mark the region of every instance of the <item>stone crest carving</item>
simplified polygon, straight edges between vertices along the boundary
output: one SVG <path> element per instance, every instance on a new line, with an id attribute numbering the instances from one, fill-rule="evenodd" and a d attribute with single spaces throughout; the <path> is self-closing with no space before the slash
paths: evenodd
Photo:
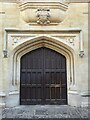
<path id="1" fill-rule="evenodd" d="M 44 24 L 49 24 L 50 22 L 49 17 L 50 19 L 50 9 L 46 8 L 38 8 L 36 12 L 37 22 L 39 24 L 46 25 Z"/>
<path id="2" fill-rule="evenodd" d="M 68 8 L 68 5 L 60 3 L 60 1 L 55 2 L 51 2 L 53 1 L 51 0 L 48 2 L 48 0 L 45 0 L 45 3 L 44 0 L 42 1 L 44 2 L 40 2 L 41 0 L 40 1 L 36 0 L 35 1 L 31 0 L 20 0 L 19 4 L 18 4 L 19 6 L 21 18 L 28 24 L 31 25 L 38 25 L 36 24 L 43 25 L 56 25 L 60 23 L 64 20 L 66 16 L 66 12 Z"/>
<path id="3" fill-rule="evenodd" d="M 67 42 L 71 44 L 73 47 L 74 45 L 74 37 L 69 37 L 68 39 L 67 37 Z"/>

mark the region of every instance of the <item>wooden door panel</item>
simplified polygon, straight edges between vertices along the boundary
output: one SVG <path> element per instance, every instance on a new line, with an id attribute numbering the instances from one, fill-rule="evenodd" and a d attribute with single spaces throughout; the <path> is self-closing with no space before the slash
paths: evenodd
<path id="1" fill-rule="evenodd" d="M 20 95 L 20 104 L 66 104 L 67 102 L 67 89 L 66 72 L 66 60 L 64 56 L 50 49 L 46 48 L 40 48 L 28 53 L 21 58 L 21 72 Z"/>

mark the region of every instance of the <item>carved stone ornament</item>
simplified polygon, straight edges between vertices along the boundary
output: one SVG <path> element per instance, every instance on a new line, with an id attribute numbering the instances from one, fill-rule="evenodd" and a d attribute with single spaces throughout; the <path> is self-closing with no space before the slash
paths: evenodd
<path id="1" fill-rule="evenodd" d="M 63 21 L 64 20 L 66 16 L 66 12 L 68 8 L 68 5 L 60 3 L 61 2 L 46 2 L 43 0 L 43 2 L 33 2 L 26 0 L 28 1 L 20 2 L 19 5 L 20 13 L 21 17 L 24 21 L 30 25 L 47 25 L 45 24 L 52 25 L 56 25 Z"/>
<path id="2" fill-rule="evenodd" d="M 74 46 L 74 37 L 69 37 L 68 39 L 67 37 L 67 42 Z"/>
<path id="3" fill-rule="evenodd" d="M 42 8 L 38 8 L 36 12 L 37 22 L 39 24 L 43 24 L 41 25 L 45 24 L 49 24 L 50 22 L 49 17 L 50 19 L 50 9 Z"/>
<path id="4" fill-rule="evenodd" d="M 82 58 L 84 55 L 84 51 L 80 51 L 79 56 Z"/>
<path id="5" fill-rule="evenodd" d="M 4 58 L 7 58 L 7 50 L 3 50 L 3 52 Z"/>

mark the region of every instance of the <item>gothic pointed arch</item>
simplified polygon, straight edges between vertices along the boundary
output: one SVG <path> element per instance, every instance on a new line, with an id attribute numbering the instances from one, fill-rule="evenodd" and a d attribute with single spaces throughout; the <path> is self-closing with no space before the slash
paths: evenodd
<path id="1" fill-rule="evenodd" d="M 15 85 L 20 85 L 20 60 L 22 56 L 31 51 L 41 47 L 45 47 L 53 50 L 65 56 L 67 61 L 67 71 L 68 71 L 67 75 L 68 83 L 66 84 L 73 84 L 75 83 L 74 72 L 74 56 L 75 52 L 74 52 L 73 48 L 72 48 L 66 44 L 64 43 L 62 39 L 49 36 L 36 36 L 38 37 L 31 38 L 29 39 L 28 37 L 28 40 L 19 45 L 13 50 L 11 59 L 13 59 L 13 61 L 12 66 L 13 66 L 11 71 L 12 71 L 13 76 L 12 77 L 12 84 Z"/>

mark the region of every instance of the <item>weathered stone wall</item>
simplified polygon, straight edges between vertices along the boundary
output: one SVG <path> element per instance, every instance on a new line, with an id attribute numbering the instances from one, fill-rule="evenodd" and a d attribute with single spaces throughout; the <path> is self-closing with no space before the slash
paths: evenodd
<path id="1" fill-rule="evenodd" d="M 55 30 L 57 31 L 66 29 L 68 31 L 72 30 L 71 33 L 72 34 L 77 34 L 76 37 L 77 35 L 75 42 L 75 52 L 74 57 L 75 55 L 75 60 L 74 67 L 75 67 L 74 71 L 75 81 L 75 85 L 71 85 L 71 87 L 69 83 L 68 91 L 69 93 L 68 100 L 70 101 L 69 103 L 70 105 L 81 106 L 85 106 L 87 105 L 88 97 L 88 3 L 72 3 L 68 4 L 68 9 L 67 9 L 65 17 L 63 21 L 56 25 L 36 25 L 38 24 L 34 25 L 26 23 L 22 18 L 20 13 L 19 4 L 15 3 L 15 1 L 13 2 L 0 2 L 0 97 L 4 98 L 3 99 L 3 104 L 0 100 L 0 104 L 5 105 L 4 104 L 5 102 L 7 106 L 17 104 L 12 101 L 14 97 L 15 97 L 16 100 L 17 95 L 16 97 L 12 95 L 13 94 L 18 94 L 19 86 L 19 82 L 18 85 L 12 85 L 12 81 L 11 78 L 12 74 L 11 71 L 10 56 L 13 52 L 14 49 L 15 51 L 15 46 L 14 46 L 11 44 L 12 40 L 5 37 L 5 30 L 7 27 L 7 33 L 10 33 L 11 35 L 11 29 L 13 32 L 13 36 L 15 36 L 15 34 L 23 34 L 19 32 L 21 31 L 20 30 L 24 31 L 33 31 L 33 32 L 30 33 L 30 37 L 31 36 L 37 37 L 39 35 L 45 34 L 45 36 L 52 35 L 51 37 L 53 37 L 53 33 L 49 30 Z M 81 58 L 79 55 L 80 51 L 79 47 L 80 49 L 80 39 L 83 39 L 83 43 L 84 45 L 83 50 L 84 48 L 84 56 Z M 8 53 L 8 57 L 6 58 L 4 58 L 3 50 L 5 49 L 5 40 L 7 39 L 8 43 L 7 45 L 8 49 L 7 48 Z M 82 38 L 79 39 L 80 35 L 79 37 L 78 30 L 76 29 L 80 29 L 82 32 Z M 16 46 L 17 48 L 20 44 L 25 42 L 24 38 L 20 43 L 16 44 Z M 73 50 L 74 48 L 74 47 L 68 44 Z M 34 33 L 34 31 L 35 30 L 39 31 L 36 33 Z M 48 29 L 50 32 L 50 34 L 47 33 Z M 45 33 L 41 31 L 46 31 Z M 36 4 L 37 8 L 39 7 Z M 61 34 L 59 31 L 58 34 Z M 67 34 L 71 34 L 69 33 L 67 32 Z M 56 33 L 54 36 L 57 35 Z M 11 103 L 10 101 L 11 98 Z M 16 29 L 16 33 L 15 31 Z"/>
<path id="2" fill-rule="evenodd" d="M 8 3 L 0 2 L 0 97 L 2 97 L 2 100 L 4 96 L 8 93 L 9 81 L 8 77 L 9 73 L 8 59 L 6 58 L 5 60 L 3 57 L 4 39 L 4 32 L 5 30 L 3 29 L 10 27 L 16 27 L 18 25 L 19 21 L 19 15 L 20 17 L 19 12 L 19 11 L 16 3 Z M 4 103 L 2 104 L 3 106 L 4 104 Z M 0 103 L 1 104 L 1 101 Z"/>

